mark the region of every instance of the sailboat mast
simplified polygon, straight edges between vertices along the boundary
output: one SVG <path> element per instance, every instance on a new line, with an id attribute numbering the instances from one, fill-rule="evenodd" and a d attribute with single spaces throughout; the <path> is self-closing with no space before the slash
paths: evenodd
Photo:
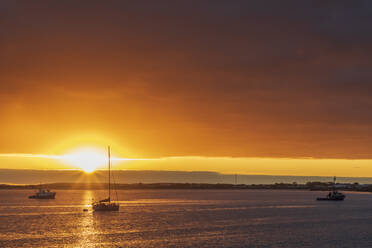
<path id="1" fill-rule="evenodd" d="M 337 190 L 336 189 L 336 176 L 334 176 L 333 181 L 333 191 Z"/>
<path id="2" fill-rule="evenodd" d="M 111 165 L 111 160 L 110 155 L 111 157 L 110 152 L 110 146 L 108 146 L 108 162 L 109 172 L 108 170 L 109 176 L 109 203 L 111 200 L 111 173 L 110 171 L 111 167 L 110 169 Z"/>

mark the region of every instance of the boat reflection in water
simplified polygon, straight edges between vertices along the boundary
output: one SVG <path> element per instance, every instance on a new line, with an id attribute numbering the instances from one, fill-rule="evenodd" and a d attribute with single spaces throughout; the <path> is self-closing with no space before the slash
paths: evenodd
<path id="1" fill-rule="evenodd" d="M 343 201 L 346 196 L 344 194 L 337 191 L 335 186 L 336 184 L 336 177 L 334 177 L 333 188 L 332 186 L 332 191 L 330 191 L 326 197 L 322 198 L 323 197 L 318 197 L 317 200 L 320 201 Z"/>
<path id="2" fill-rule="evenodd" d="M 110 145 L 108 148 L 108 198 L 101 200 L 97 202 L 92 203 L 92 207 L 94 211 L 118 211 L 119 209 L 119 203 L 112 201 L 111 200 L 111 164 Z"/>

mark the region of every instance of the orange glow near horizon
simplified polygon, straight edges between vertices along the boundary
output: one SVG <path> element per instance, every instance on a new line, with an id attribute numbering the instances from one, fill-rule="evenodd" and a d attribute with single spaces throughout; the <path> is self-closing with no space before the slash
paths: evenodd
<path id="1" fill-rule="evenodd" d="M 40 169 L 44 170 L 75 169 L 82 170 L 87 173 L 91 173 L 98 169 L 107 169 L 107 144 L 110 144 L 113 152 L 111 157 L 114 170 L 152 170 L 157 171 L 161 170 L 176 171 L 209 171 L 227 174 L 236 174 L 284 175 L 303 176 L 350 176 L 355 177 L 372 176 L 371 160 L 367 159 L 352 160 L 344 159 L 293 158 L 236 157 L 190 156 L 145 157 L 145 158 L 137 156 L 132 152 L 127 149 L 127 144 L 120 144 L 103 135 L 82 134 L 67 138 L 46 150 L 43 154 L 6 153 L 0 154 L 0 168 L 9 169 Z"/>
<path id="2" fill-rule="evenodd" d="M 198 157 L 192 156 L 174 157 L 152 158 L 127 158 L 112 156 L 113 170 L 141 170 L 164 171 L 207 171 L 225 174 L 267 175 L 300 176 L 332 176 L 336 175 L 340 177 L 372 177 L 372 160 L 325 159 L 307 158 L 257 158 L 241 157 L 237 158 L 229 157 Z M 104 147 L 100 148 L 88 147 L 81 147 L 69 151 L 62 155 L 28 154 L 0 154 L 0 168 L 5 169 L 23 169 L 46 170 L 77 169 L 82 170 L 88 173 L 98 169 L 107 169 L 107 152 Z"/>

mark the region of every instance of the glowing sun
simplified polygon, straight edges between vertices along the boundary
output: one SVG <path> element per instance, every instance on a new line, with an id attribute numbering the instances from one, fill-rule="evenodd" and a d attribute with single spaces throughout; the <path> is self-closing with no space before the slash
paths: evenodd
<path id="1" fill-rule="evenodd" d="M 61 156 L 61 159 L 66 163 L 70 164 L 79 168 L 88 173 L 95 171 L 97 168 L 105 166 L 108 162 L 107 154 L 103 151 L 99 149 L 91 148 L 81 148 L 76 150 L 75 150 L 65 155 Z"/>

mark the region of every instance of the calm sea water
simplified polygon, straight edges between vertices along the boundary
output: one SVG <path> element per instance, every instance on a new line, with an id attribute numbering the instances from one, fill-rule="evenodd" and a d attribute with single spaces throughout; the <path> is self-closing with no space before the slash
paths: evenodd
<path id="1" fill-rule="evenodd" d="M 372 247 L 372 193 L 348 193 L 345 202 L 316 202 L 314 198 L 326 192 L 247 190 L 138 190 L 118 191 L 121 206 L 120 212 L 106 213 L 93 213 L 89 207 L 88 213 L 82 210 L 88 207 L 92 198 L 104 197 L 104 192 L 96 191 L 59 190 L 55 200 L 44 200 L 26 199 L 33 191 L 9 190 L 0 190 L 0 247 L 175 247 Z"/>

